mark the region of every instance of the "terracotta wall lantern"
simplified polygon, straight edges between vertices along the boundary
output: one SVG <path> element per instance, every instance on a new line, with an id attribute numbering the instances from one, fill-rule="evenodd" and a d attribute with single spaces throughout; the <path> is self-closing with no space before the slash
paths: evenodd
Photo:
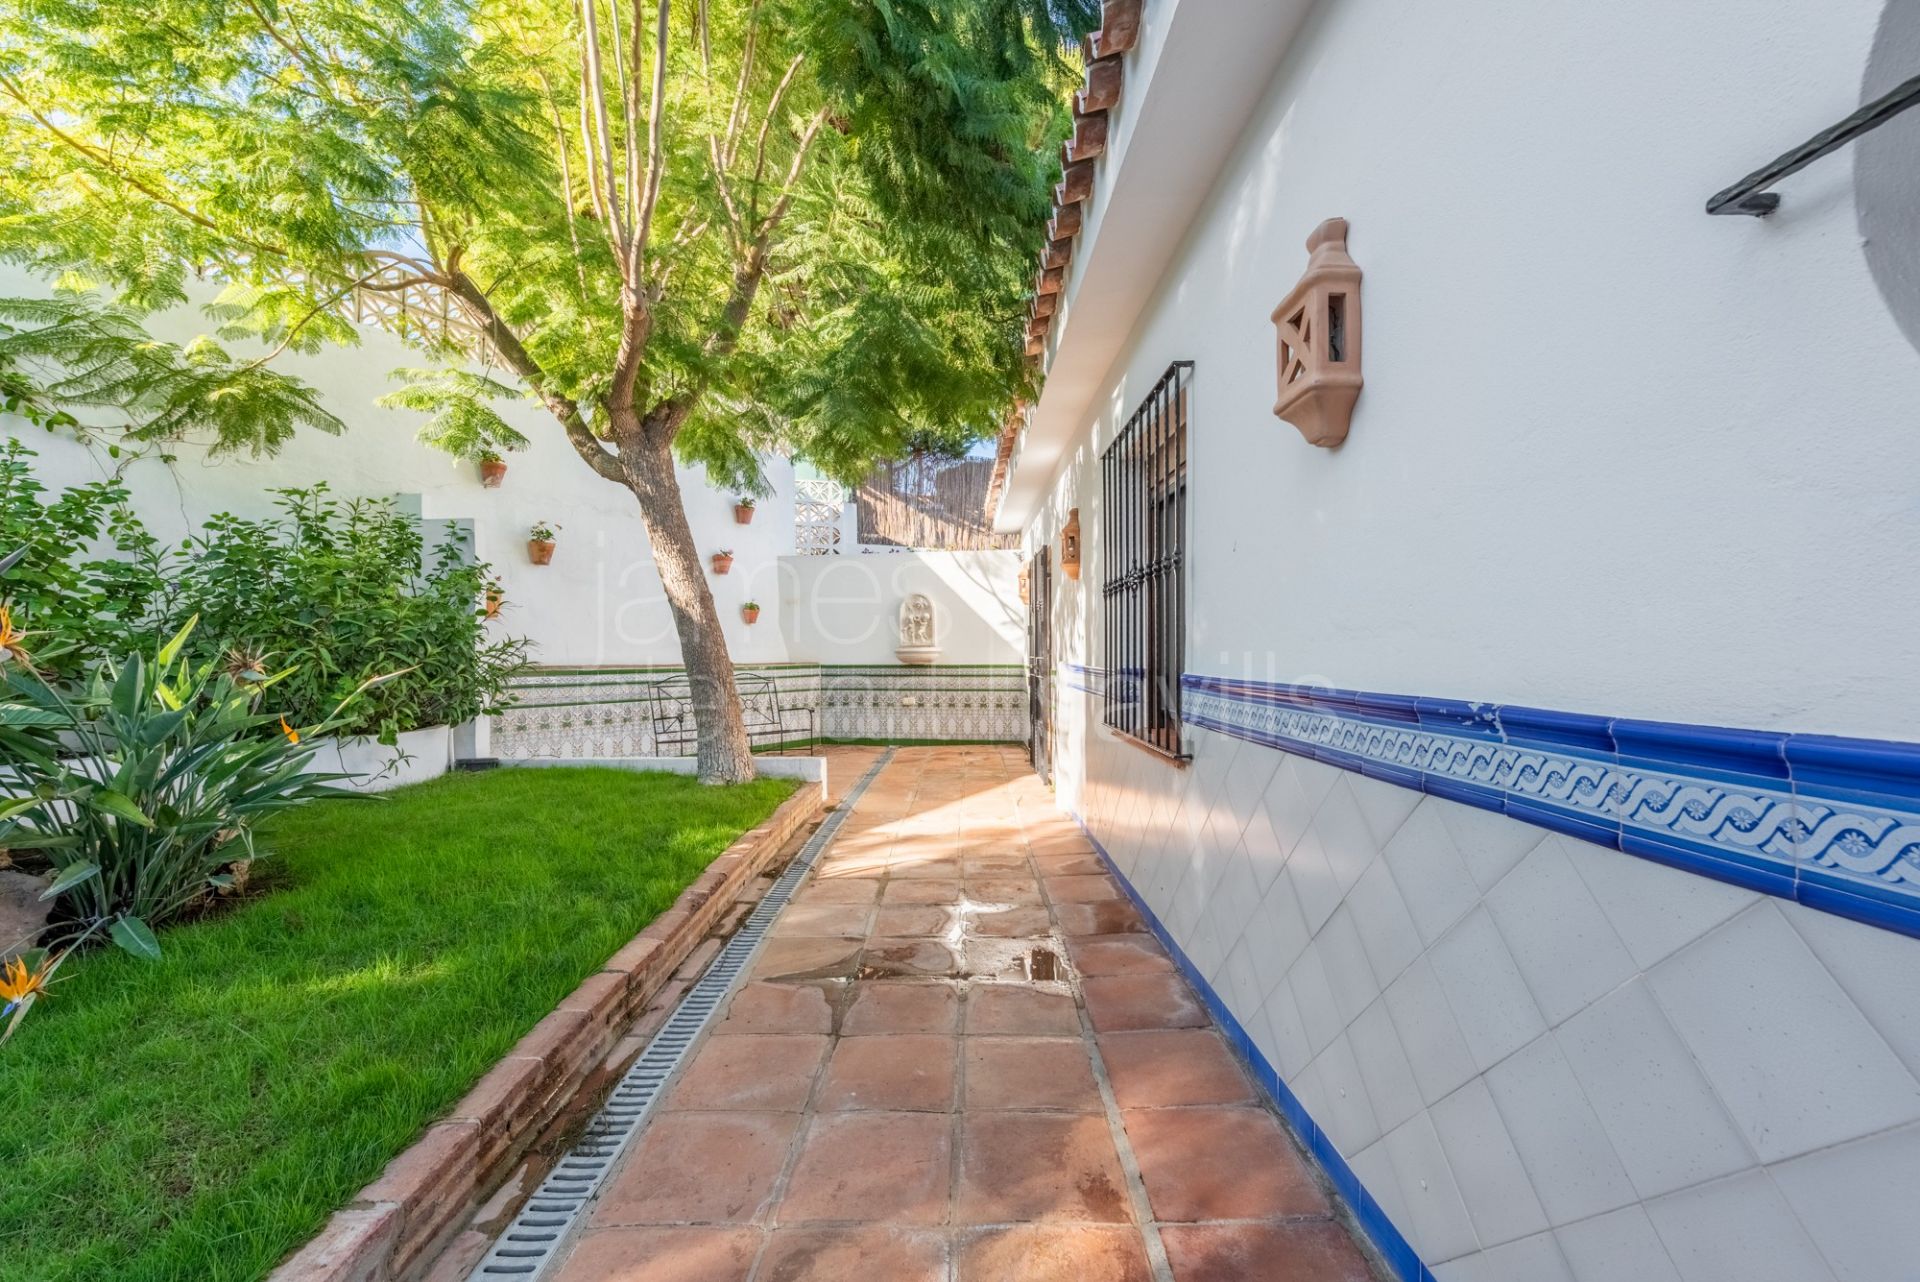
<path id="1" fill-rule="evenodd" d="M 1019 599 L 1022 605 L 1030 604 L 1030 568 L 1023 565 L 1018 574 L 1018 591 Z"/>
<path id="2" fill-rule="evenodd" d="M 1348 433 L 1352 411 L 1362 387 L 1360 270 L 1346 251 L 1347 221 L 1332 217 L 1318 226 L 1305 242 L 1310 254 L 1305 273 L 1270 316 L 1278 330 L 1278 396 L 1273 413 L 1295 426 L 1312 446 L 1338 446 Z"/>
<path id="3" fill-rule="evenodd" d="M 1077 507 L 1070 511 L 1068 519 L 1061 532 L 1061 568 L 1069 579 L 1076 581 L 1080 578 L 1081 558 L 1081 542 L 1078 512 Z"/>

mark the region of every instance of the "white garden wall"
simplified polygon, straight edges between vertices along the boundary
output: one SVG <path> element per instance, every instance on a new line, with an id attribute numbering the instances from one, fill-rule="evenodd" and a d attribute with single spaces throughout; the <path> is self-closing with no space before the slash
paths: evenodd
<path id="1" fill-rule="evenodd" d="M 1875 286 L 1856 224 L 1852 157 L 1829 157 L 1782 185 L 1783 208 L 1768 220 L 1707 217 L 1706 197 L 1859 105 L 1879 1 L 1430 6 L 1327 0 L 1290 32 L 1275 5 L 1153 0 L 1049 352 L 1059 363 L 1016 458 L 1002 520 L 1055 547 L 1068 509 L 1079 508 L 1086 562 L 1078 584 L 1055 575 L 1056 787 L 1275 1077 L 1276 1093 L 1367 1220 L 1412 1248 L 1402 1275 L 1454 1282 L 1901 1282 L 1920 1258 L 1920 1230 L 1901 1200 L 1920 1177 L 1920 940 L 1868 921 L 1911 923 L 1913 878 L 1893 856 L 1823 912 L 1808 880 L 1843 871 L 1823 824 L 1889 838 L 1920 816 L 1909 752 L 1898 746 L 1845 780 L 1870 818 L 1845 818 L 1834 780 L 1752 782 L 1706 786 L 1717 841 L 1773 832 L 1775 867 L 1696 860 L 1687 840 L 1635 830 L 1643 792 L 1604 804 L 1591 842 L 1516 789 L 1462 805 L 1445 770 L 1393 766 L 1392 745 L 1423 751 L 1418 732 L 1339 752 L 1270 743 L 1192 727 L 1184 767 L 1118 740 L 1097 713 L 1103 516 L 1097 454 L 1173 360 L 1192 360 L 1187 673 L 1595 713 L 1609 781 L 1679 791 L 1615 742 L 1613 717 L 1900 740 L 1920 740 L 1920 617 L 1902 583 L 1920 541 L 1911 477 L 1920 474 L 1920 362 Z M 1363 281 L 1366 385 L 1344 447 L 1315 450 L 1275 416 L 1274 306 L 1305 266 L 1304 237 L 1329 216 L 1346 216 Z M 1208 150 L 1218 129 L 1240 136 L 1136 316 L 1115 279 L 1154 256 L 1149 215 L 1118 217 L 1103 199 L 1177 208 L 1178 184 L 1154 183 Z M 1208 83 L 1258 59 L 1206 60 L 1188 21 L 1265 22 L 1277 65 L 1249 118 L 1206 118 Z M 1332 715 L 1314 733 L 1356 729 Z"/>

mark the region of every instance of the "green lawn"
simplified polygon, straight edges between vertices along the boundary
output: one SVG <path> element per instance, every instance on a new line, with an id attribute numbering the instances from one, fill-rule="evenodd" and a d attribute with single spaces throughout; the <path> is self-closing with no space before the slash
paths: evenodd
<path id="1" fill-rule="evenodd" d="M 279 820 L 265 838 L 275 857 L 255 868 L 272 893 L 224 916 L 163 933 L 164 959 L 152 964 L 110 950 L 76 960 L 0 1054 L 0 1275 L 7 1282 L 252 1282 L 311 1234 L 562 999 L 658 913 L 741 832 L 767 816 L 795 785 L 767 778 L 741 788 L 706 789 L 688 778 L 600 769 L 513 769 L 448 777 L 370 801 L 322 802 Z"/>

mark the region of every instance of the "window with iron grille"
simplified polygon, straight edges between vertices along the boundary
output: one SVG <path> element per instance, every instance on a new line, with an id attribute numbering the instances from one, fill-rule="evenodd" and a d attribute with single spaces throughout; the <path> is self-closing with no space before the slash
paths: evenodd
<path id="1" fill-rule="evenodd" d="M 1180 682 L 1184 658 L 1185 597 L 1183 547 L 1187 504 L 1187 430 L 1192 361 L 1173 363 L 1102 455 L 1104 696 L 1103 718 L 1108 726 L 1169 756 L 1182 757 Z"/>

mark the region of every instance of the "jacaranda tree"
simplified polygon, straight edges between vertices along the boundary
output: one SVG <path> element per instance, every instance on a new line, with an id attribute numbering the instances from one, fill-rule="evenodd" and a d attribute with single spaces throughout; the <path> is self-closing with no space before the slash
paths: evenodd
<path id="1" fill-rule="evenodd" d="M 442 358 L 391 399 L 431 414 L 430 433 L 463 446 L 517 444 L 496 399 L 519 391 L 537 400 L 589 470 L 635 495 L 693 683 L 703 780 L 745 780 L 753 769 L 721 629 L 684 510 L 674 460 L 700 463 L 728 485 L 758 488 L 757 454 L 784 448 L 844 477 L 929 439 L 952 444 L 984 436 L 1022 388 L 1022 306 L 1063 129 L 1063 60 L 1097 15 L 1097 0 L 113 0 L 14 0 L 0 15 L 0 255 L 76 288 L 51 300 L 11 301 L 0 314 L 0 366 L 36 362 L 59 373 L 53 395 L 124 413 L 127 432 L 173 440 L 195 432 L 219 449 L 271 449 L 293 429 L 339 426 L 308 390 L 272 371 L 276 354 L 354 341 L 351 304 L 387 296 L 389 323 Z M 178 347 L 147 340 L 137 317 L 183 303 L 195 278 L 217 284 L 207 337 Z M 221 346 L 243 338 L 265 346 L 244 360 Z M 418 324 L 427 310 L 455 315 L 453 328 Z M 475 359 L 490 370 L 449 375 L 448 366 Z"/>

